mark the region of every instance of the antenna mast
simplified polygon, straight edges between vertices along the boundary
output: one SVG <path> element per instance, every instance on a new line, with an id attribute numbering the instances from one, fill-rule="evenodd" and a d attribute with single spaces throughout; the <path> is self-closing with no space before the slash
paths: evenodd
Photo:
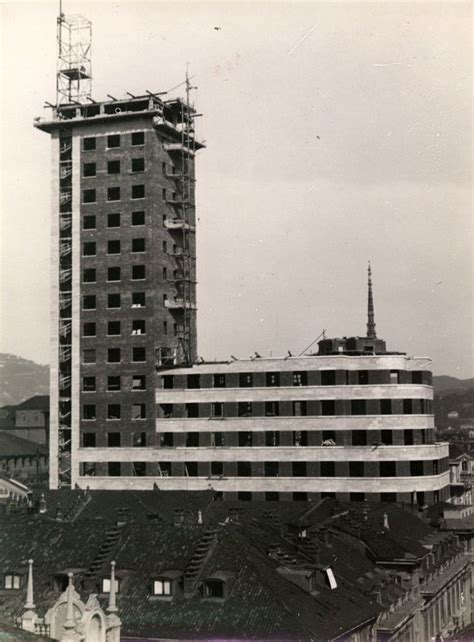
<path id="1" fill-rule="evenodd" d="M 60 0 L 59 7 L 59 15 L 57 19 L 57 40 L 58 50 L 56 84 L 56 106 L 74 103 L 85 104 L 91 97 L 91 55 L 92 23 L 84 17 L 79 15 L 66 16 L 62 11 L 62 4 Z"/>

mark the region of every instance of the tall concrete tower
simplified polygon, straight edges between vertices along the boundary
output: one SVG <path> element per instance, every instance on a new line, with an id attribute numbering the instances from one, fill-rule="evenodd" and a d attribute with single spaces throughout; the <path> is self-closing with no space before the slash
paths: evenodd
<path id="1" fill-rule="evenodd" d="M 50 119 L 36 118 L 34 126 L 52 136 L 52 244 L 51 248 L 52 300 L 50 394 L 51 398 L 50 481 L 51 488 L 74 485 L 87 486 L 88 476 L 142 476 L 152 474 L 153 463 L 140 461 L 81 463 L 80 452 L 89 448 L 155 447 L 155 380 L 157 369 L 179 363 L 192 364 L 197 354 L 195 266 L 195 152 L 204 146 L 194 136 L 195 111 L 190 103 L 190 82 L 185 80 L 186 99 L 173 99 L 147 91 L 145 95 L 95 102 L 90 95 L 90 23 L 82 17 L 60 15 L 58 19 L 58 52 L 57 97 Z"/>

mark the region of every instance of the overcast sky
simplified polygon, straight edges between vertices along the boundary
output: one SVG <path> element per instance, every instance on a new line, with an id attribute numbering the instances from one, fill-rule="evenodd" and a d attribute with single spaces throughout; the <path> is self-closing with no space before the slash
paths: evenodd
<path id="1" fill-rule="evenodd" d="M 366 260 L 372 260 L 377 331 L 391 349 L 434 358 L 434 373 L 472 377 L 472 105 L 471 2 L 289 3 L 63 2 L 64 13 L 84 13 L 93 23 L 93 97 L 168 90 L 183 80 L 187 61 L 198 89 L 194 97 L 201 117 L 198 132 L 208 146 L 197 157 L 199 353 L 206 358 L 297 353 L 326 329 L 329 336 L 366 334 Z M 2 2 L 2 110 L 2 351 L 49 363 L 50 142 L 48 136 L 32 128 L 33 117 L 46 114 L 44 100 L 54 101 L 58 2 Z"/>

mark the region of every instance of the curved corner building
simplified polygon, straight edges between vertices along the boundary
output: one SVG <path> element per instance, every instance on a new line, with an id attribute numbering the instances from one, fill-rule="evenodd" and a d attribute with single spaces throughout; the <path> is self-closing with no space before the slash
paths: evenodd
<path id="1" fill-rule="evenodd" d="M 430 360 L 387 350 L 385 342 L 376 336 L 373 307 L 371 275 L 369 266 L 369 301 L 367 336 L 321 340 L 317 354 L 299 357 L 239 360 L 159 370 L 156 394 L 156 440 L 150 447 L 81 448 L 77 454 L 84 472 L 93 468 L 95 475 L 78 481 L 89 488 L 146 488 L 202 490 L 210 487 L 227 499 L 256 500 L 315 500 L 330 496 L 346 501 L 396 501 L 424 505 L 449 498 L 448 444 L 436 443 L 432 405 L 433 393 Z M 122 476 L 123 466 L 134 461 L 135 476 Z"/>

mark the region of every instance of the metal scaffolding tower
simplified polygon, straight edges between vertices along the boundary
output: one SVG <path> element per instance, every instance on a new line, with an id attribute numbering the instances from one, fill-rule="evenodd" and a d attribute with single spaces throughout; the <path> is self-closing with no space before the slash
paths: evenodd
<path id="1" fill-rule="evenodd" d="M 65 16 L 60 9 L 60 13 L 57 19 L 57 38 L 58 48 L 56 94 L 56 105 L 76 103 L 85 104 L 91 97 L 91 50 L 92 28 L 91 22 L 82 16 L 78 15 Z"/>

